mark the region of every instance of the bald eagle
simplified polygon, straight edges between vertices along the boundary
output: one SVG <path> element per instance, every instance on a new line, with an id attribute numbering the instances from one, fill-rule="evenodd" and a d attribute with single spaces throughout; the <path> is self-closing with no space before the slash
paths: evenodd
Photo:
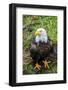
<path id="1" fill-rule="evenodd" d="M 47 33 L 45 29 L 44 28 L 40 28 L 36 30 L 38 31 L 35 32 L 35 38 L 31 41 L 30 50 L 30 55 L 32 58 L 34 65 L 34 69 L 40 70 L 42 65 L 44 65 L 45 68 L 49 68 L 49 67 L 48 63 L 52 62 L 48 60 L 52 57 L 55 58 L 53 57 L 57 58 L 55 57 L 57 54 L 57 46 L 52 44 L 47 35 Z"/>

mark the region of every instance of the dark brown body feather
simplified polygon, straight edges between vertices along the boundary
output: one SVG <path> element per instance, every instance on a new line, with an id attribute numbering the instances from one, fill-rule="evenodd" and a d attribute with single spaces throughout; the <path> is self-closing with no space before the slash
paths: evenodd
<path id="1" fill-rule="evenodd" d="M 38 63 L 36 62 L 41 63 L 43 59 L 44 60 L 46 59 L 50 56 L 50 52 L 51 54 L 53 50 L 53 46 L 50 42 L 49 40 L 47 43 L 43 42 L 35 43 L 35 41 L 33 41 L 30 46 L 30 54 L 34 63 Z"/>

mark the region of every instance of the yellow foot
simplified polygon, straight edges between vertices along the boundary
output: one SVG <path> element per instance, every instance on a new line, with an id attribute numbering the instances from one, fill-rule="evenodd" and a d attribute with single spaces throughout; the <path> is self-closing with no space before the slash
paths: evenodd
<path id="1" fill-rule="evenodd" d="M 50 61 L 44 60 L 46 61 L 41 61 L 44 63 L 45 67 L 45 68 L 49 69 L 49 65 L 48 64 L 52 61 Z"/>
<path id="2" fill-rule="evenodd" d="M 36 62 L 34 69 L 37 69 L 39 71 L 41 69 L 41 65 L 40 65 L 37 63 Z"/>

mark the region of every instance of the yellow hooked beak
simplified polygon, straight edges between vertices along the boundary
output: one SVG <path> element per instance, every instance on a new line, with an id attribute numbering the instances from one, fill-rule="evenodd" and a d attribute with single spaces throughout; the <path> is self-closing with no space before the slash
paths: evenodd
<path id="1" fill-rule="evenodd" d="M 41 34 L 39 33 L 41 32 L 36 31 L 35 34 L 36 36 Z"/>

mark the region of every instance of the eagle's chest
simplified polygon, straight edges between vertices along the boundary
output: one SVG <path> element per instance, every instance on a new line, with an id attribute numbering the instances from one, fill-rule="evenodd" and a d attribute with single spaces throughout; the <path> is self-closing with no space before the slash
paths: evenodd
<path id="1" fill-rule="evenodd" d="M 38 50 L 40 54 L 48 54 L 51 48 L 49 44 L 50 43 L 40 43 L 38 47 Z"/>

